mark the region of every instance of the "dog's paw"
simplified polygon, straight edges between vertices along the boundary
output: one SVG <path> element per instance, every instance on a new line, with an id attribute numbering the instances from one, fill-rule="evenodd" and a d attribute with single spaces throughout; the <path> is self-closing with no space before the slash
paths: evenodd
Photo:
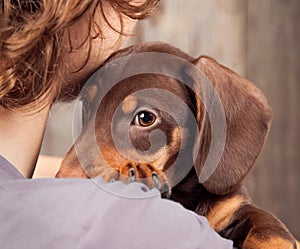
<path id="1" fill-rule="evenodd" d="M 111 181 L 118 180 L 122 181 L 126 183 L 133 182 L 141 182 L 145 184 L 149 189 L 156 188 L 161 192 L 163 197 L 170 198 L 171 194 L 171 188 L 166 176 L 162 171 L 157 169 L 150 164 L 137 163 L 129 162 L 125 162 L 118 167 L 113 169 L 107 170 L 101 173 L 101 177 L 103 177 L 105 181 L 109 182 Z"/>
<path id="2" fill-rule="evenodd" d="M 159 170 L 150 164 L 148 163 L 138 163 L 125 161 L 121 165 L 117 166 L 103 165 L 101 167 L 97 166 L 90 166 L 85 168 L 84 171 L 88 178 L 92 178 L 99 177 L 103 178 L 105 182 L 110 182 L 118 180 L 126 183 L 135 182 L 140 182 L 145 184 L 149 189 L 156 188 L 162 193 L 162 197 L 167 198 L 171 198 L 171 188 L 167 178 L 163 172 L 163 171 Z"/>

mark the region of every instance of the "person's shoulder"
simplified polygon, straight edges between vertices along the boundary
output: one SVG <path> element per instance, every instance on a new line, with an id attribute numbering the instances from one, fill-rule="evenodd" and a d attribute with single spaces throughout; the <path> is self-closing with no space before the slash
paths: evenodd
<path id="1" fill-rule="evenodd" d="M 138 183 L 125 184 L 118 181 L 107 184 L 101 178 L 92 180 L 86 179 L 56 179 L 14 180 L 0 183 L 3 195 L 0 195 L 2 210 L 0 217 L 1 224 L 6 224 L 7 217 L 11 217 L 9 221 L 9 227 L 15 229 L 13 241 L 4 239 L 11 236 L 5 225 L 0 230 L 0 239 L 9 243 L 14 243 L 14 246 L 19 246 L 26 241 L 30 242 L 33 248 L 44 248 L 47 243 L 57 243 L 65 248 L 71 248 L 76 244 L 76 248 L 97 248 L 101 243 L 101 248 L 197 248 L 212 248 L 217 249 L 222 248 L 232 248 L 231 242 L 223 240 L 211 229 L 206 219 L 186 209 L 179 204 L 169 200 L 161 199 L 159 191 L 155 189 L 149 190 L 145 185 Z M 45 232 L 47 229 L 47 235 L 37 237 L 35 233 Z"/>

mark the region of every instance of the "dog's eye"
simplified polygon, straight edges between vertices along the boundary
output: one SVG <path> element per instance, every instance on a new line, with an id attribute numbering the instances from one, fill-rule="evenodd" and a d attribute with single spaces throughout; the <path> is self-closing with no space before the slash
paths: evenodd
<path id="1" fill-rule="evenodd" d="M 148 127 L 154 124 L 156 120 L 156 115 L 148 111 L 141 111 L 135 116 L 134 123 L 136 125 L 144 127 Z"/>

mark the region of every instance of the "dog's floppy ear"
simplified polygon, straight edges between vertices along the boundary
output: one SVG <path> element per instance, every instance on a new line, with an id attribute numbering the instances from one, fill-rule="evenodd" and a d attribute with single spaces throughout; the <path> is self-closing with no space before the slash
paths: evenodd
<path id="1" fill-rule="evenodd" d="M 242 181 L 251 168 L 258 156 L 261 150 L 268 132 L 272 116 L 272 112 L 263 94 L 255 85 L 212 59 L 208 57 L 203 56 L 195 60 L 193 64 L 204 74 L 207 82 L 212 84 L 222 104 L 225 115 L 226 124 L 225 135 L 225 146 L 220 159 L 215 169 L 209 177 L 201 184 L 210 192 L 216 194 L 224 194 L 229 192 L 238 186 Z M 194 166 L 199 177 L 201 180 L 201 175 L 205 169 L 203 167 L 209 151 L 212 135 L 212 129 L 211 120 L 205 107 L 202 101 L 196 100 L 197 118 L 200 131 L 199 148 Z M 194 91 L 200 93 L 201 99 L 204 98 L 207 103 L 216 101 L 208 99 L 210 95 L 203 91 L 203 87 L 199 86 L 199 82 L 194 81 Z"/>

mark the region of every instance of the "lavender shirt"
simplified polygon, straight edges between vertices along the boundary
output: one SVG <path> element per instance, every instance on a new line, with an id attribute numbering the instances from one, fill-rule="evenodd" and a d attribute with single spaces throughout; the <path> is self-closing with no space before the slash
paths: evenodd
<path id="1" fill-rule="evenodd" d="M 62 248 L 67 249 L 83 248 L 122 249 L 165 249 L 169 248 L 176 249 L 232 249 L 232 242 L 222 238 L 212 230 L 205 218 L 185 209 L 181 205 L 171 201 L 161 199 L 158 190 L 149 190 L 142 184 L 138 183 L 124 184 L 120 182 L 104 183 L 102 179 L 91 180 L 85 179 L 26 179 L 6 160 L 0 156 L 0 248 L 7 249 L 27 248 L 34 249 Z"/>

